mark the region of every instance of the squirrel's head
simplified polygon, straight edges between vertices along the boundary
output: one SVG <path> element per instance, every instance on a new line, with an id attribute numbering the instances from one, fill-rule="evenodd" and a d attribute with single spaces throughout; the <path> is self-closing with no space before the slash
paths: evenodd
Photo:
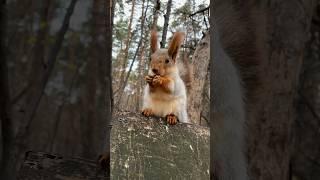
<path id="1" fill-rule="evenodd" d="M 163 76 L 171 73 L 172 72 L 176 71 L 176 62 L 180 47 L 184 39 L 185 35 L 183 32 L 175 32 L 169 44 L 168 49 L 159 49 L 158 44 L 157 36 L 157 32 L 153 30 L 152 29 L 151 36 L 151 53 L 152 51 L 150 67 L 152 72 L 157 75 Z"/>

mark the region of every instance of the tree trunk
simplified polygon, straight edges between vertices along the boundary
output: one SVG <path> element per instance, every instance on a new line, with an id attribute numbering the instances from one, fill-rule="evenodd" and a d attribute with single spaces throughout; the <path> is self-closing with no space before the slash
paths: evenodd
<path id="1" fill-rule="evenodd" d="M 158 14 L 160 10 L 161 6 L 160 5 L 160 0 L 153 0 L 155 1 L 154 5 L 155 4 L 153 15 L 153 19 L 151 29 L 156 29 L 157 27 L 158 18 Z"/>
<path id="2" fill-rule="evenodd" d="M 205 83 L 207 79 L 210 56 L 210 34 L 206 32 L 205 38 L 201 40 L 196 49 L 194 53 L 192 58 L 193 68 L 193 73 L 192 77 L 193 77 L 188 94 L 188 111 L 189 117 L 192 121 L 192 122 L 196 124 L 200 124 L 201 116 L 201 112 L 204 111 L 209 111 L 205 109 L 209 107 L 204 106 L 203 101 L 203 92 L 206 91 L 205 88 Z"/>
<path id="3" fill-rule="evenodd" d="M 297 106 L 297 118 L 295 119 L 293 133 L 294 138 L 293 153 L 291 157 L 292 165 L 292 176 L 297 179 L 311 180 L 316 179 L 320 179 L 320 141 L 319 137 L 320 121 L 320 96 L 319 92 L 320 80 L 320 66 L 319 62 L 320 52 L 320 20 L 320 1 L 318 1 L 314 13 L 311 26 L 310 39 L 306 47 L 306 52 L 304 56 L 304 61 L 299 79 L 299 84 Z"/>
<path id="4" fill-rule="evenodd" d="M 48 59 L 48 66 L 44 65 L 44 48 L 41 46 L 44 46 L 44 39 L 43 39 L 46 35 L 47 27 L 46 22 L 40 21 L 40 27 L 44 27 L 44 29 L 40 28 L 38 35 L 38 40 L 37 47 L 40 48 L 35 50 L 39 51 L 34 61 L 35 67 L 34 71 L 32 71 L 30 78 L 32 86 L 26 95 L 25 106 L 23 110 L 18 110 L 19 115 L 12 118 L 14 125 L 18 130 L 15 139 L 11 139 L 14 141 L 14 145 L 11 149 L 10 154 L 6 155 L 5 166 L 7 174 L 4 175 L 5 179 L 15 179 L 16 173 L 20 166 L 25 151 L 28 146 L 28 138 L 32 133 L 30 131 L 31 125 L 34 119 L 36 111 L 37 110 L 42 96 L 52 70 L 56 60 L 57 55 L 60 49 L 65 33 L 68 28 L 70 18 L 77 0 L 73 0 L 70 4 L 65 17 L 62 27 L 57 35 L 57 39 L 50 52 Z M 46 20 L 47 18 L 50 1 L 49 1 L 44 5 L 43 18 L 40 20 Z"/>
<path id="5" fill-rule="evenodd" d="M 120 73 L 120 81 L 118 87 L 120 89 L 122 89 L 124 86 L 125 77 L 127 62 L 128 64 L 128 58 L 129 50 L 132 39 L 132 31 L 131 33 L 132 27 L 132 23 L 134 15 L 135 7 L 135 0 L 132 0 L 132 2 L 131 13 L 128 27 L 127 38 L 125 44 L 125 49 L 123 51 L 124 55 L 123 56 L 121 68 Z"/>
<path id="6" fill-rule="evenodd" d="M 46 38 L 46 34 L 48 30 L 48 25 L 44 22 L 47 22 L 50 5 L 50 1 L 45 1 L 47 2 L 43 2 L 41 11 L 40 16 L 39 29 L 37 33 L 37 39 L 36 44 L 34 50 L 34 55 L 32 65 L 35 69 L 31 71 L 29 76 L 27 80 L 31 87 L 27 93 L 25 101 L 26 105 L 22 111 L 15 113 L 14 111 L 13 115 L 10 119 L 10 123 L 8 123 L 8 129 L 6 133 L 9 138 L 11 139 L 7 139 L 7 146 L 10 150 L 3 152 L 6 153 L 3 157 L 3 164 L 2 179 L 16 179 L 15 175 L 22 160 L 23 153 L 25 146 L 24 140 L 21 135 L 25 138 L 27 132 L 26 127 L 32 119 L 33 108 L 36 108 L 37 105 L 35 100 L 36 96 L 40 97 L 40 93 L 35 93 L 35 87 L 42 77 L 38 74 L 43 71 L 43 66 L 45 56 L 44 53 L 44 42 Z M 28 113 L 25 117 L 24 112 Z M 13 129 L 18 129 L 18 131 Z M 13 132 L 8 132 L 11 130 Z M 12 129 L 9 127 L 12 126 Z"/>
<path id="7" fill-rule="evenodd" d="M 121 106 L 122 95 L 123 97 L 124 90 L 128 82 L 129 77 L 133 67 L 135 61 L 141 45 L 143 40 L 142 37 L 139 41 L 138 46 L 135 53 L 132 61 L 129 68 L 128 73 L 127 73 L 124 81 L 122 86 L 121 87 L 118 97 L 118 101 L 117 102 L 116 107 L 119 111 L 121 109 L 120 104 Z"/>
<path id="8" fill-rule="evenodd" d="M 274 0 L 270 0 L 262 6 L 266 11 L 267 25 L 265 42 L 268 42 L 264 48 L 267 55 L 267 60 L 260 62 L 259 71 L 263 76 L 261 76 L 261 90 L 255 104 L 248 104 L 247 107 L 249 109 L 247 134 L 249 146 L 248 152 L 249 154 L 249 173 L 252 179 L 280 180 L 289 179 L 290 166 L 290 161 L 292 149 L 292 132 L 293 122 L 296 117 L 295 110 L 295 98 L 297 95 L 298 77 L 301 67 L 304 54 L 304 50 L 308 37 L 314 1 L 310 0 L 301 2 L 299 1 L 281 2 Z M 262 18 L 257 21 L 263 21 Z"/>
<path id="9" fill-rule="evenodd" d="M 114 107 L 112 83 L 112 31 L 113 25 L 114 11 L 115 7 L 114 0 L 111 1 L 107 2 L 106 2 L 103 7 L 106 10 L 104 15 L 106 24 L 105 23 L 106 30 L 105 28 L 106 38 L 106 45 L 105 49 L 106 51 L 106 55 L 105 86 L 105 97 L 103 98 L 105 102 L 104 107 L 106 112 L 105 117 L 106 122 L 104 123 L 108 126 L 105 126 L 105 143 L 103 143 L 104 147 L 104 152 L 100 153 L 106 155 L 107 159 L 107 163 L 108 161 L 110 162 L 110 141 L 111 121 Z M 110 163 L 108 163 L 107 164 L 107 176 L 110 177 Z"/>
<path id="10" fill-rule="evenodd" d="M 142 106 L 141 101 L 142 103 L 142 99 L 144 84 L 144 78 L 145 74 L 144 73 L 147 62 L 147 57 L 145 55 L 146 48 L 147 38 L 145 37 L 142 43 L 142 47 L 139 49 L 141 49 L 139 57 L 138 73 L 137 86 L 137 104 L 136 111 L 139 111 Z M 146 33 L 147 35 L 149 31 L 147 29 Z"/>
<path id="11" fill-rule="evenodd" d="M 0 63 L 0 95 L 1 93 L 0 100 L 0 142 L 0 179 L 4 179 L 10 172 L 6 167 L 7 164 L 9 164 L 7 156 L 10 155 L 11 148 L 15 145 L 13 144 L 14 134 L 14 128 L 10 114 L 11 110 L 10 95 L 8 75 L 7 61 L 6 50 L 6 45 L 4 40 L 7 33 L 6 29 L 7 25 L 7 14 L 6 1 L 3 1 L 0 5 L 0 21 L 1 25 L 0 34 L 2 38 L 0 49 L 2 57 Z"/>
<path id="12" fill-rule="evenodd" d="M 146 17 L 146 13 L 148 9 L 148 5 L 145 9 L 144 2 L 143 0 L 142 4 L 143 3 L 142 9 L 141 13 L 142 13 L 141 19 L 140 36 L 140 40 L 139 40 L 137 48 L 132 61 L 130 65 L 129 70 L 127 74 L 123 83 L 122 82 L 120 88 L 119 92 L 118 101 L 116 107 L 117 108 L 119 109 L 120 107 L 122 96 L 124 92 L 124 90 L 128 82 L 129 77 L 132 70 L 133 66 L 138 54 L 140 51 L 140 47 L 143 43 L 144 35 L 143 37 L 144 32 L 145 22 Z"/>
<path id="13" fill-rule="evenodd" d="M 160 43 L 161 48 L 164 48 L 166 43 L 166 39 L 167 33 L 169 22 L 171 12 L 172 0 L 168 0 L 167 5 L 167 11 L 165 15 L 164 16 L 165 19 L 164 22 L 162 37 L 162 39 Z"/>

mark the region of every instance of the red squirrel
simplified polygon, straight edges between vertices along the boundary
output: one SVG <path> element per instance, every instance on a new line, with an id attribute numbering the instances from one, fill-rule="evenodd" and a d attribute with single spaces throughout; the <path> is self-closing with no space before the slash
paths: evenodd
<path id="1" fill-rule="evenodd" d="M 177 124 L 178 121 L 188 123 L 189 121 L 187 113 L 187 97 L 185 84 L 180 75 L 179 70 L 177 63 L 179 52 L 180 47 L 184 39 L 185 35 L 183 32 L 175 32 L 169 44 L 168 49 L 160 48 L 158 46 L 157 32 L 154 30 L 152 30 L 151 35 L 151 57 L 150 68 L 147 76 L 145 77 L 147 84 L 144 90 L 142 113 L 143 115 L 148 116 L 154 115 L 161 117 L 165 117 L 168 124 L 173 125 Z"/>

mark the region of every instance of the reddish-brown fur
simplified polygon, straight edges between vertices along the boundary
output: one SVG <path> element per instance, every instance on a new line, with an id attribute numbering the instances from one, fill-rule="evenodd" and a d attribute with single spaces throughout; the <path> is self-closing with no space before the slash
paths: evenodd
<path id="1" fill-rule="evenodd" d="M 184 39 L 185 35 L 185 33 L 181 32 L 176 32 L 173 36 L 173 37 L 169 45 L 168 51 L 169 57 L 170 55 L 175 62 L 177 55 L 179 51 L 180 46 L 182 43 Z"/>
<path id="2" fill-rule="evenodd" d="M 148 76 L 147 75 L 146 80 L 149 84 L 150 86 L 150 90 L 152 91 L 156 91 L 158 89 L 162 90 L 162 91 L 167 93 L 171 93 L 171 92 L 169 88 L 169 84 L 172 80 L 171 78 L 167 77 L 156 76 L 154 77 Z"/>
<path id="3" fill-rule="evenodd" d="M 151 52 L 153 53 L 158 49 L 158 45 L 157 32 L 154 30 L 152 30 L 151 33 L 151 42 L 150 40 L 151 44 Z"/>
<path id="4" fill-rule="evenodd" d="M 179 74 L 178 68 L 176 62 L 178 55 L 180 47 L 183 41 L 185 36 L 183 32 L 175 32 L 170 42 L 168 49 L 159 49 L 158 44 L 158 40 L 156 31 L 152 29 L 151 34 L 151 58 L 149 75 L 144 78 L 148 84 L 145 90 L 143 108 L 142 114 L 146 116 L 154 115 L 159 116 L 165 117 L 168 123 L 172 125 L 177 124 L 178 118 L 184 122 L 188 122 L 188 119 L 186 109 L 186 97 L 185 86 Z"/>

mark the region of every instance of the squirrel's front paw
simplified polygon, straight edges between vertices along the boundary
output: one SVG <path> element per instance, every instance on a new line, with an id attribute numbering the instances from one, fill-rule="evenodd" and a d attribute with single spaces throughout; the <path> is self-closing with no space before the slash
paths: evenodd
<path id="1" fill-rule="evenodd" d="M 162 83 L 162 77 L 158 75 L 157 75 L 153 77 L 152 84 L 152 85 L 156 86 L 154 85 L 161 85 Z"/>
<path id="2" fill-rule="evenodd" d="M 147 117 L 151 116 L 153 113 L 151 109 L 149 108 L 145 108 L 147 109 L 142 110 L 142 114 Z"/>
<path id="3" fill-rule="evenodd" d="M 178 120 L 178 119 L 174 114 L 170 114 L 166 116 L 166 120 L 168 124 L 173 125 L 177 124 Z"/>
<path id="4" fill-rule="evenodd" d="M 146 78 L 145 79 L 147 83 L 151 84 L 153 80 L 154 76 L 148 75 L 144 77 Z"/>

